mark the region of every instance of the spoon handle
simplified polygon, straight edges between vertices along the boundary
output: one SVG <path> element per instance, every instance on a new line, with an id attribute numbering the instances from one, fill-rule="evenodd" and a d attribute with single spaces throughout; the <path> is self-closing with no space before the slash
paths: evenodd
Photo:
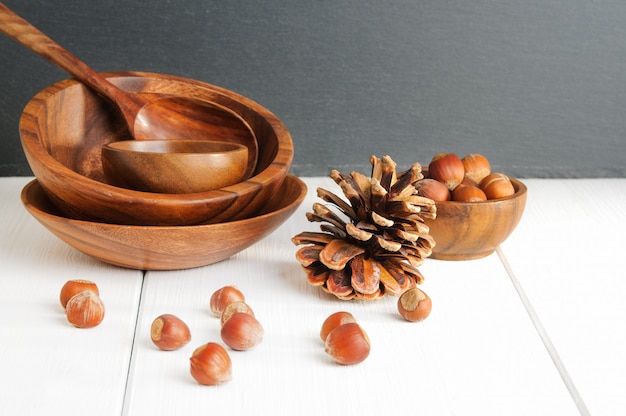
<path id="1" fill-rule="evenodd" d="M 128 95 L 103 77 L 68 51 L 21 17 L 0 2 L 0 32 L 64 70 L 100 94 L 120 105 L 123 113 L 136 112 L 143 104 L 134 100 Z"/>

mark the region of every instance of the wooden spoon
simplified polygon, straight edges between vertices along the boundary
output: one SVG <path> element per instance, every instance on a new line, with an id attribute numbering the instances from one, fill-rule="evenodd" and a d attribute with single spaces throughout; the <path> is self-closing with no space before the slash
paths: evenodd
<path id="1" fill-rule="evenodd" d="M 0 31 L 12 39 L 69 73 L 99 94 L 116 104 L 125 120 L 131 135 L 138 140 L 182 139 L 187 140 L 208 140 L 229 141 L 242 144 L 247 147 L 249 157 L 247 175 L 251 175 L 256 165 L 258 151 L 256 138 L 244 121 L 225 108 L 200 100 L 172 95 L 141 94 L 125 91 L 117 87 L 0 2 Z"/>

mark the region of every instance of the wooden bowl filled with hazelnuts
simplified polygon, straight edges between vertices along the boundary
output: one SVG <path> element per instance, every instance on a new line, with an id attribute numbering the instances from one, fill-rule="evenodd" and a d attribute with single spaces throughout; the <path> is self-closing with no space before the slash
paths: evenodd
<path id="1" fill-rule="evenodd" d="M 425 178 L 415 183 L 419 194 L 435 200 L 437 208 L 437 219 L 425 219 L 426 224 L 430 227 L 430 233 L 436 243 L 430 258 L 444 260 L 466 260 L 482 258 L 490 254 L 509 237 L 521 219 L 526 203 L 527 189 L 523 182 L 500 173 L 492 172 L 488 159 L 479 154 L 469 154 L 462 158 L 452 153 L 441 153 L 434 156 L 424 173 Z"/>

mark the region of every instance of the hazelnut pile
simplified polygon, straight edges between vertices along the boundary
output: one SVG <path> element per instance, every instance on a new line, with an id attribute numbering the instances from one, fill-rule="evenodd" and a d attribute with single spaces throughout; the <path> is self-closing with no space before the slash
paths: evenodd
<path id="1" fill-rule="evenodd" d="M 99 291 L 98 286 L 94 282 L 87 280 L 69 280 L 62 287 L 60 293 L 60 302 L 65 310 L 67 321 L 74 326 L 78 328 L 89 328 L 97 326 L 102 322 L 105 312 L 104 304 L 99 295 Z"/>
<path id="2" fill-rule="evenodd" d="M 233 286 L 225 286 L 213 293 L 210 299 L 209 306 L 214 315 L 220 318 L 221 329 L 220 334 L 223 343 L 232 350 L 243 351 L 251 349 L 262 341 L 264 333 L 264 329 L 256 318 L 252 309 L 245 301 L 245 297 L 241 291 Z M 232 379 L 232 361 L 228 352 L 223 346 L 215 342 L 209 342 L 196 348 L 189 359 L 191 376 L 199 383 L 205 385 L 216 385 L 228 382 Z M 167 351 L 179 349 L 191 341 L 191 333 L 187 325 L 179 318 L 171 314 L 163 314 L 153 321 L 150 332 L 151 339 L 158 348 Z"/>
<path id="3" fill-rule="evenodd" d="M 478 154 L 469 154 L 460 159 L 455 153 L 439 153 L 433 157 L 428 166 L 428 176 L 414 184 L 419 195 L 429 198 L 437 202 L 451 201 L 466 202 L 479 202 L 506 197 L 514 194 L 515 191 L 509 177 L 501 173 L 492 173 L 490 162 L 485 156 Z"/>
<path id="4" fill-rule="evenodd" d="M 225 286 L 214 293 L 211 298 L 210 303 L 211 309 L 215 315 L 220 317 L 221 328 L 220 335 L 224 343 L 233 350 L 240 351 L 249 350 L 261 342 L 264 334 L 264 329 L 256 318 L 252 308 L 245 301 L 244 295 L 235 286 Z"/>
<path id="5" fill-rule="evenodd" d="M 365 360 L 369 355 L 371 346 L 369 338 L 366 333 L 356 321 L 353 315 L 348 312 L 340 311 L 328 316 L 322 325 L 320 336 L 324 344 L 324 351 L 331 356 L 336 363 L 344 365 L 350 365 L 357 364 Z"/>

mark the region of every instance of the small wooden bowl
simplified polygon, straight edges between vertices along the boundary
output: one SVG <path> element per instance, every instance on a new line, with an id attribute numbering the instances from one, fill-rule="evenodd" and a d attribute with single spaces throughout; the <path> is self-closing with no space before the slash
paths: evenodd
<path id="1" fill-rule="evenodd" d="M 127 140 L 105 144 L 102 149 L 102 162 L 104 174 L 110 184 L 126 188 L 149 192 L 174 193 L 191 193 L 202 192 L 229 186 L 238 183 L 244 179 L 248 162 L 248 150 L 246 146 L 234 143 L 193 140 Z"/>
<path id="2" fill-rule="evenodd" d="M 102 223 L 71 219 L 63 215 L 47 196 L 39 182 L 35 180 L 26 185 L 21 194 L 22 201 L 27 210 L 44 226 L 55 235 L 68 244 L 81 252 L 105 262 L 123 267 L 144 270 L 170 270 L 191 268 L 207 265 L 221 261 L 241 251 L 264 238 L 287 220 L 302 202 L 307 192 L 307 187 L 301 180 L 289 174 L 277 191 L 256 216 L 242 220 L 213 224 L 189 226 L 134 226 Z"/>
<path id="3" fill-rule="evenodd" d="M 53 203 L 69 217 L 116 224 L 147 225 L 185 225 L 241 219 L 255 214 L 279 188 L 287 174 L 293 158 L 293 143 L 289 132 L 276 116 L 260 105 L 231 91 L 198 81 L 167 75 L 133 72 L 104 73 L 107 79 L 124 90 L 145 94 L 165 94 L 202 100 L 215 110 L 216 125 L 211 134 L 211 140 L 241 142 L 242 137 L 247 143 L 252 136 L 259 147 L 254 171 L 249 179 L 230 186 L 200 193 L 180 194 L 144 192 L 115 186 L 106 182 L 101 161 L 101 148 L 107 143 L 130 139 L 128 131 L 118 111 L 78 81 L 70 78 L 43 89 L 26 105 L 20 120 L 20 135 L 23 149 L 32 170 Z"/>
<path id="4" fill-rule="evenodd" d="M 525 207 L 527 195 L 527 188 L 521 181 L 510 178 L 516 193 L 509 197 L 481 202 L 475 202 L 469 203 L 450 201 L 436 203 L 437 211 L 436 220 L 425 219 L 425 223 L 430 227 L 430 233 L 436 243 L 431 258 L 443 260 L 466 260 L 482 258 L 492 253 L 501 243 L 505 241 L 517 226 L 521 218 Z"/>

